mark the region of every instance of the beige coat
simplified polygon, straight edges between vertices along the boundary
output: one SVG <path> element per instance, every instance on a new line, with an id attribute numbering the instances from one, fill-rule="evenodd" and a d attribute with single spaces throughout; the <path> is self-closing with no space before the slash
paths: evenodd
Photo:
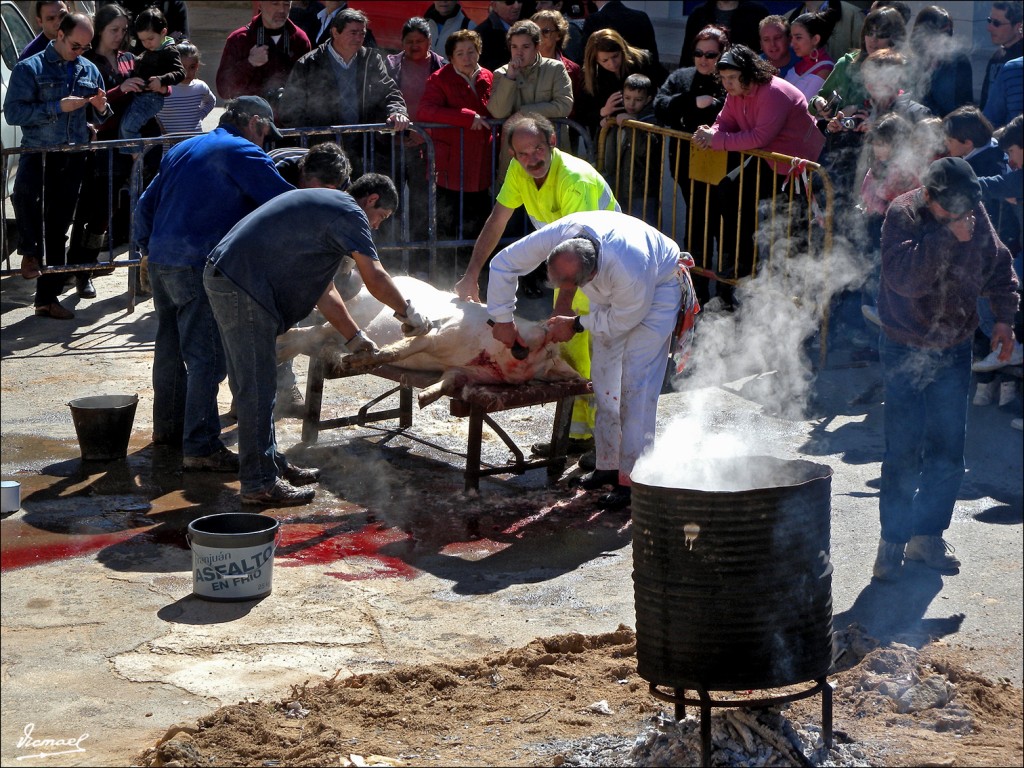
<path id="1" fill-rule="evenodd" d="M 533 65 L 519 73 L 515 80 L 506 77 L 507 65 L 498 68 L 494 75 L 494 81 L 488 108 L 492 116 L 499 119 L 506 118 L 517 112 L 531 112 L 550 118 L 563 118 L 568 116 L 573 106 L 572 86 L 564 65 L 559 61 L 542 57 L 538 53 L 538 58 Z"/>

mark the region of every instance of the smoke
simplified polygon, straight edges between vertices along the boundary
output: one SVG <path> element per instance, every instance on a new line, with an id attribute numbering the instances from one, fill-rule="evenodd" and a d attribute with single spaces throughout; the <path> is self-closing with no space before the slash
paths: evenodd
<path id="1" fill-rule="evenodd" d="M 704 312 L 700 313 L 687 375 L 676 382 L 677 390 L 686 392 L 685 413 L 672 421 L 638 461 L 631 476 L 638 482 L 659 487 L 681 487 L 705 490 L 736 490 L 783 485 L 791 478 L 781 477 L 777 467 L 758 474 L 757 462 L 724 461 L 742 456 L 779 454 L 779 433 L 761 414 L 765 413 L 789 420 L 803 419 L 814 379 L 808 341 L 820 330 L 823 313 L 835 295 L 860 285 L 870 269 L 870 259 L 856 251 L 846 240 L 836 235 L 832 252 L 826 260 L 819 241 L 812 251 L 786 256 L 797 244 L 786 236 L 781 221 L 773 228 L 770 223 L 758 232 L 759 242 L 770 244 L 770 256 L 760 249 L 761 267 L 756 277 L 743 281 L 736 289 L 737 308 L 732 312 Z M 761 413 L 743 414 L 741 409 L 720 410 L 719 389 L 738 390 L 761 405 Z M 799 244 L 807 248 L 806 234 Z M 681 450 L 689 458 L 680 462 Z M 813 232 L 820 242 L 820 231 Z"/>

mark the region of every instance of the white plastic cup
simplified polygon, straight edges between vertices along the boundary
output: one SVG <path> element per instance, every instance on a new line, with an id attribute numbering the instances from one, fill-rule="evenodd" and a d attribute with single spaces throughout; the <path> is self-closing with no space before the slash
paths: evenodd
<path id="1" fill-rule="evenodd" d="M 12 480 L 0 481 L 0 513 L 8 513 L 20 510 L 20 483 Z"/>

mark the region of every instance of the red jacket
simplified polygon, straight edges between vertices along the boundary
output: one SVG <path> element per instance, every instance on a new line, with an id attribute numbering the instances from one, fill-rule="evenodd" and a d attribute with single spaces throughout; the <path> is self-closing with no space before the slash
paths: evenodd
<path id="1" fill-rule="evenodd" d="M 261 15 L 256 15 L 249 24 L 230 33 L 225 44 L 216 77 L 217 94 L 225 100 L 245 95 L 260 96 L 275 104 L 277 91 L 284 86 L 296 61 L 312 49 L 307 35 L 290 20 L 286 21 L 287 51 L 284 46 L 284 37 L 279 44 L 274 44 L 263 28 Z M 248 61 L 250 50 L 259 43 L 269 45 L 269 61 L 260 67 L 252 67 Z"/>
<path id="2" fill-rule="evenodd" d="M 490 130 L 470 130 L 475 116 L 490 117 L 487 107 L 492 88 L 493 74 L 487 69 L 477 69 L 472 88 L 450 63 L 429 76 L 415 120 L 425 123 L 444 123 L 463 129 L 430 129 L 435 148 L 437 185 L 454 191 L 460 188 L 460 169 L 465 179 L 461 189 L 468 192 L 478 192 L 489 188 L 492 180 L 492 160 L 491 156 L 492 134 Z"/>

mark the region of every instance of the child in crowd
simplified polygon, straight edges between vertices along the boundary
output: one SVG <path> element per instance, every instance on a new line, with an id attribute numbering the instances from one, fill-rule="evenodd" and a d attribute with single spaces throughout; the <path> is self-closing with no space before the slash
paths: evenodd
<path id="1" fill-rule="evenodd" d="M 620 127 L 618 131 L 618 151 L 608 153 L 605 165 L 605 175 L 616 194 L 623 208 L 652 225 L 657 226 L 657 210 L 661 195 L 661 138 L 657 135 Z M 625 79 L 622 90 L 624 111 L 613 117 L 604 118 L 604 120 L 621 126 L 627 119 L 654 124 L 656 120 L 653 107 L 654 87 L 649 77 L 636 72 Z"/>
<path id="2" fill-rule="evenodd" d="M 833 24 L 824 13 L 803 13 L 790 24 L 790 40 L 792 48 L 799 58 L 795 65 L 785 74 L 785 79 L 797 87 L 809 101 L 814 99 L 834 68 L 834 62 L 825 47 L 831 32 Z"/>
<path id="3" fill-rule="evenodd" d="M 201 132 L 203 119 L 210 113 L 216 104 L 216 98 L 207 84 L 197 76 L 201 63 L 201 56 L 196 46 L 187 41 L 183 41 L 176 46 L 186 76 L 177 87 L 173 88 L 163 102 L 163 106 L 157 118 L 160 123 L 164 134 Z"/>
<path id="4" fill-rule="evenodd" d="M 171 86 L 180 83 L 186 76 L 174 39 L 167 35 L 167 23 L 165 17 L 158 9 L 150 7 L 143 10 L 135 17 L 134 24 L 136 35 L 145 50 L 137 56 L 134 74 L 122 86 L 122 90 L 133 91 L 135 95 L 121 119 L 119 133 L 120 139 L 135 139 L 140 137 L 143 126 L 160 112 Z M 132 148 L 123 148 L 121 153 L 132 154 Z"/>
<path id="5" fill-rule="evenodd" d="M 998 403 L 1000 407 L 1015 405 L 1018 389 L 1019 369 L 1013 377 L 1005 369 L 1024 364 L 1024 350 L 1019 340 L 1022 334 L 1020 309 L 1015 324 L 1016 341 L 1009 361 L 998 360 L 1001 350 L 990 351 L 984 344 L 991 336 L 994 319 L 987 298 L 978 300 L 979 328 L 985 339 L 976 338 L 976 354 L 986 356 L 974 363 L 973 368 L 977 375 L 977 384 L 973 404 L 980 406 L 991 404 L 998 390 Z M 994 133 L 998 149 L 1008 157 L 1009 169 L 997 174 L 986 176 L 978 174 L 986 207 L 996 200 L 1011 204 L 1005 214 L 1014 217 L 1018 233 L 1022 230 L 1022 207 L 1024 200 L 1024 116 L 1018 115 L 1011 122 Z M 1014 255 L 1013 266 L 1019 282 L 1024 274 L 1021 240 L 1005 242 Z M 1015 429 L 1024 429 L 1024 422 L 1019 416 L 1019 407 L 1015 407 L 1017 417 L 1010 422 Z"/>
<path id="6" fill-rule="evenodd" d="M 862 314 L 875 325 L 879 325 L 875 303 L 880 267 L 879 254 L 882 223 L 889 205 L 896 197 L 920 186 L 918 175 L 920 170 L 919 159 L 909 147 L 913 130 L 909 121 L 896 113 L 889 113 L 882 117 L 872 131 L 866 134 L 865 158 L 867 166 L 861 186 L 861 202 L 858 206 L 864 215 L 865 245 L 872 258 L 872 270 L 863 290 Z"/>

